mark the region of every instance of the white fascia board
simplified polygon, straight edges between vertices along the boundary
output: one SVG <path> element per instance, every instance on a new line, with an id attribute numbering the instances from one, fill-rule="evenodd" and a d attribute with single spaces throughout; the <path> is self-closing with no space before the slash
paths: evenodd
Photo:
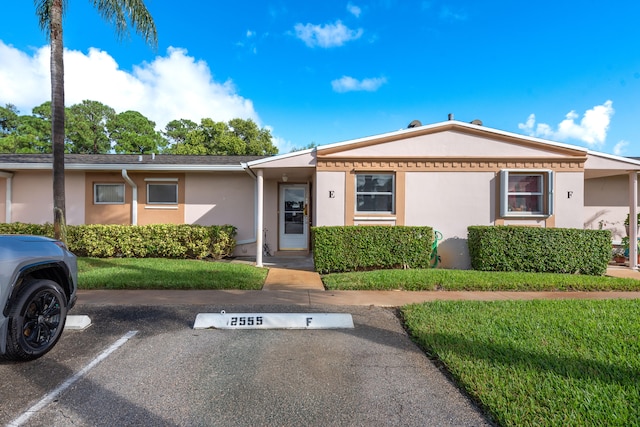
<path id="1" fill-rule="evenodd" d="M 288 158 L 308 154 L 314 151 L 317 148 L 310 148 L 312 149 L 307 149 L 284 154 L 278 155 L 273 156 L 248 162 L 244 164 L 250 168 L 264 163 L 268 163 L 274 161 L 276 161 Z"/>
<path id="2" fill-rule="evenodd" d="M 632 166 L 640 167 L 640 160 L 637 160 L 625 157 L 589 150 L 587 155 L 599 157 L 615 161 L 623 162 Z"/>
<path id="3" fill-rule="evenodd" d="M 208 172 L 212 171 L 231 172 L 244 172 L 243 166 L 239 164 L 237 165 L 175 165 L 165 164 L 159 165 L 115 164 L 73 164 L 65 163 L 65 170 L 97 171 L 112 170 L 120 170 L 125 169 L 129 171 L 170 171 L 174 172 L 185 171 L 197 171 Z M 52 163 L 5 163 L 0 165 L 0 169 L 15 170 L 52 170 Z"/>

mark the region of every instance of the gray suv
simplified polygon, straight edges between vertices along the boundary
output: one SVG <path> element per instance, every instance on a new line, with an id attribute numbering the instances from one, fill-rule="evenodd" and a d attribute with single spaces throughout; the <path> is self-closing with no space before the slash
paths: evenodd
<path id="1" fill-rule="evenodd" d="M 64 328 L 67 312 L 75 304 L 77 285 L 77 260 L 74 254 L 69 251 L 62 242 L 44 236 L 12 235 L 0 235 L 0 358 L 11 360 L 30 360 L 38 358 L 51 350 L 60 337 Z"/>

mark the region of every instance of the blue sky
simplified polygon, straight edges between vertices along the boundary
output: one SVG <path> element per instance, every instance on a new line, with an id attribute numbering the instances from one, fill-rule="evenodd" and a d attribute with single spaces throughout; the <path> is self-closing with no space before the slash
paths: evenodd
<path id="1" fill-rule="evenodd" d="M 489 1 L 333 0 L 319 1 L 289 0 L 179 1 L 146 0 L 157 25 L 159 46 L 153 51 L 134 33 L 126 40 L 118 41 L 111 26 L 103 21 L 88 0 L 69 0 L 64 23 L 66 98 L 68 106 L 84 99 L 98 100 L 120 111 L 138 110 L 162 127 L 170 120 L 178 118 L 228 120 L 234 117 L 250 118 L 271 129 L 281 153 L 313 143 L 321 145 L 403 129 L 415 118 L 426 124 L 444 121 L 451 112 L 458 121 L 481 119 L 486 126 L 628 156 L 640 155 L 640 3 L 632 1 L 597 2 L 544 0 L 529 4 L 513 1 Z M 37 25 L 33 2 L 24 0 L 5 3 L 0 31 L 0 104 L 16 104 L 23 115 L 49 98 L 47 39 Z"/>

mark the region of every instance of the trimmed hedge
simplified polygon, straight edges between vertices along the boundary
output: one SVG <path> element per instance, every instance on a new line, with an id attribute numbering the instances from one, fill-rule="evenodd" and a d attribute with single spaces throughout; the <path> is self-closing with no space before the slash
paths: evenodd
<path id="1" fill-rule="evenodd" d="M 235 247 L 236 228 L 230 225 L 214 226 L 160 224 L 139 226 L 127 225 L 87 225 L 67 226 L 67 242 L 69 249 L 78 256 L 104 258 L 108 257 L 155 258 L 202 258 L 211 257 L 218 259 L 231 255 Z M 0 225 L 0 234 L 27 234 L 53 236 L 53 225 L 47 224 L 4 223 Z"/>
<path id="2" fill-rule="evenodd" d="M 513 271 L 603 275 L 606 271 L 611 255 L 611 233 L 607 230 L 594 230 L 508 226 L 470 226 L 468 230 L 468 243 L 472 269 L 484 271 Z"/>
<path id="3" fill-rule="evenodd" d="M 315 269 L 321 273 L 355 271 L 360 270 L 406 268 L 429 268 L 433 239 L 433 229 L 429 227 L 387 226 L 333 226 L 331 227 L 313 227 L 312 232 Z"/>

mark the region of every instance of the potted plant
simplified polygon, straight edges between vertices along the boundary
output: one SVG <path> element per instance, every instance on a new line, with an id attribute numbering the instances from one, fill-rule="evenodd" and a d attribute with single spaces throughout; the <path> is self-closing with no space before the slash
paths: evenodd
<path id="1" fill-rule="evenodd" d="M 629 224 L 630 216 L 628 213 L 624 222 L 625 229 L 627 237 L 629 234 Z M 640 231 L 640 214 L 639 212 L 638 217 L 636 223 L 636 225 Z"/>
<path id="2" fill-rule="evenodd" d="M 628 236 L 626 236 L 622 238 L 622 245 L 624 252 L 625 257 L 629 257 L 629 243 L 630 241 Z M 638 247 L 637 251 L 638 257 L 638 264 L 640 264 L 640 240 L 638 240 Z"/>
<path id="3" fill-rule="evenodd" d="M 619 247 L 620 248 L 614 248 L 612 251 L 612 257 L 614 262 L 619 264 L 623 264 L 626 260 L 625 253 L 623 248 Z"/>

